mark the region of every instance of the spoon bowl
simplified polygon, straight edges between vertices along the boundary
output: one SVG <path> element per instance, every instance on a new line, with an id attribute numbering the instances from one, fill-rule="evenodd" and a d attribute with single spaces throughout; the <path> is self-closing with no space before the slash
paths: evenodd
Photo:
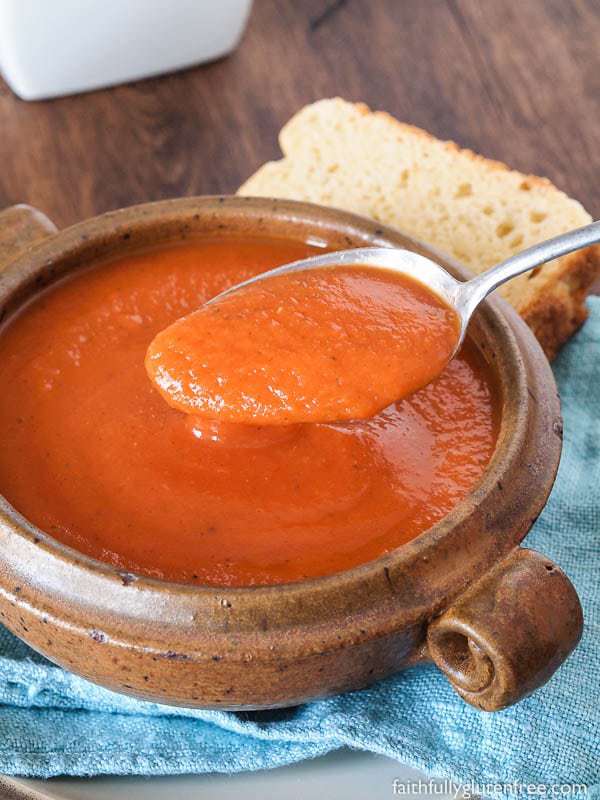
<path id="1" fill-rule="evenodd" d="M 343 250 L 294 262 L 263 273 L 229 288 L 211 299 L 207 305 L 218 302 L 226 296 L 257 282 L 296 272 L 339 267 L 369 267 L 388 270 L 408 277 L 424 285 L 443 300 L 457 315 L 460 323 L 459 334 L 452 356 L 456 354 L 463 342 L 470 319 L 480 302 L 502 284 L 549 261 L 574 251 L 600 242 L 600 220 L 537 244 L 520 252 L 468 281 L 459 281 L 435 261 L 412 251 L 398 248 L 371 247 Z"/>
<path id="2" fill-rule="evenodd" d="M 263 273 L 229 288 L 208 301 L 205 305 L 211 305 L 240 290 L 259 281 L 292 273 L 322 269 L 330 269 L 338 267 L 370 267 L 380 270 L 386 270 L 403 275 L 425 285 L 457 313 L 460 323 L 459 339 L 453 354 L 458 350 L 464 338 L 468 322 L 472 313 L 467 306 L 465 288 L 470 282 L 462 282 L 453 277 L 448 271 L 432 260 L 412 251 L 397 248 L 367 247 L 334 252 L 293 262 Z"/>

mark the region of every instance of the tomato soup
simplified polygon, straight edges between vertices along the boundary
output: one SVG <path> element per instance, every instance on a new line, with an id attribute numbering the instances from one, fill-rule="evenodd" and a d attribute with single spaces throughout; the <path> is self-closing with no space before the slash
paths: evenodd
<path id="1" fill-rule="evenodd" d="M 436 381 L 366 420 L 263 427 L 216 422 L 185 413 L 167 404 L 146 374 L 144 358 L 155 335 L 227 287 L 280 264 L 315 254 L 317 250 L 301 243 L 256 238 L 245 240 L 197 240 L 124 256 L 109 263 L 87 267 L 40 293 L 0 330 L 0 432 L 0 491 L 24 517 L 59 541 L 119 569 L 182 582 L 224 586 L 261 585 L 295 581 L 344 570 L 373 559 L 413 539 L 448 513 L 478 482 L 494 450 L 498 412 L 492 379 L 480 354 L 469 340 Z"/>
<path id="2" fill-rule="evenodd" d="M 332 422 L 370 417 L 429 383 L 442 372 L 459 342 L 460 326 L 458 315 L 425 286 L 395 271 L 352 265 L 290 273 L 261 280 L 209 303 L 160 332 L 151 344 L 146 359 L 147 372 L 168 403 L 179 410 L 199 416 L 236 423 L 274 425 L 310 422 Z"/>

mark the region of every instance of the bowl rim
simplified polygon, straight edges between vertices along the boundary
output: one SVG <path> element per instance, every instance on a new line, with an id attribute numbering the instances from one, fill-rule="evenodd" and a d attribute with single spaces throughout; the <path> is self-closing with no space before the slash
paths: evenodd
<path id="1" fill-rule="evenodd" d="M 531 402 L 524 349 L 534 361 L 547 361 L 532 333 L 504 301 L 493 298 L 484 301 L 476 318 L 498 337 L 501 352 L 493 354 L 502 383 L 501 422 L 494 454 L 474 489 L 437 523 L 412 540 L 379 557 L 343 571 L 290 583 L 233 587 L 205 584 L 189 584 L 163 580 L 106 564 L 65 545 L 27 521 L 0 495 L 0 528 L 8 529 L 52 557 L 84 572 L 126 586 L 133 582 L 139 589 L 209 602 L 224 595 L 253 604 L 264 597 L 285 596 L 294 603 L 308 592 L 328 594 L 330 590 L 350 589 L 382 575 L 393 591 L 391 572 L 404 573 L 419 560 L 428 561 L 438 546 L 492 495 L 507 469 L 516 469 L 529 434 L 526 410 Z M 224 218 L 237 218 L 254 229 L 253 235 L 273 235 L 269 228 L 290 225 L 321 233 L 345 238 L 348 246 L 358 239 L 379 246 L 407 246 L 439 261 L 460 278 L 468 276 L 468 271 L 452 260 L 386 226 L 346 211 L 290 200 L 228 196 L 202 196 L 139 204 L 93 217 L 53 234 L 20 256 L 0 273 L 0 303 L 22 307 L 23 299 L 57 280 L 56 266 L 61 264 L 66 274 L 89 252 L 93 262 L 141 249 L 138 235 L 156 232 L 161 227 L 179 229 L 183 238 L 194 235 L 194 223 L 211 218 L 217 231 Z M 552 450 L 543 473 L 538 471 L 540 508 L 544 505 L 554 480 L 561 446 Z M 530 526 L 522 527 L 501 543 L 506 553 L 522 540 Z M 176 240 L 175 234 L 154 240 L 156 244 Z M 480 555 L 481 569 L 490 568 L 489 558 Z M 547 413 L 557 416 L 557 399 Z M 552 373 L 547 369 L 550 379 L 549 396 L 552 392 Z"/>

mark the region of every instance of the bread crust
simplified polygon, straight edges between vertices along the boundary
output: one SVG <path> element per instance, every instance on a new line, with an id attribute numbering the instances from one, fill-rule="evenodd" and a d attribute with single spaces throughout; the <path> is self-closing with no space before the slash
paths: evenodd
<path id="1" fill-rule="evenodd" d="M 560 349 L 587 319 L 588 313 L 585 301 L 600 272 L 600 246 L 594 246 L 572 254 L 564 258 L 561 272 L 552 278 L 551 282 L 537 298 L 519 311 L 540 342 L 548 358 L 552 360 L 556 356 Z"/>
<path id="2" fill-rule="evenodd" d="M 355 109 L 365 116 L 372 116 L 385 119 L 387 123 L 401 131 L 409 133 L 414 136 L 421 137 L 431 142 L 442 143 L 449 152 L 463 155 L 482 165 L 487 169 L 509 172 L 517 172 L 501 161 L 490 159 L 467 148 L 462 147 L 452 140 L 443 140 L 439 139 L 429 132 L 416 126 L 399 121 L 387 111 L 373 111 L 365 103 L 359 102 L 354 104 Z M 556 190 L 555 186 L 545 177 L 522 173 L 519 173 L 524 181 L 540 189 L 549 189 Z M 338 96 L 335 100 L 345 101 Z"/>

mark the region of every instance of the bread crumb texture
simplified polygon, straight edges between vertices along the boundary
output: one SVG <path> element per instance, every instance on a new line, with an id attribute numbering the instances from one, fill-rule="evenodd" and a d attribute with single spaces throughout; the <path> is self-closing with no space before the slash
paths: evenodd
<path id="1" fill-rule="evenodd" d="M 440 141 L 423 130 L 400 122 L 384 112 L 372 112 L 364 104 L 353 104 L 338 98 L 322 100 L 302 109 L 282 129 L 279 139 L 284 158 L 264 165 L 240 187 L 239 194 L 303 200 L 343 209 L 367 216 L 441 250 L 478 273 L 537 242 L 591 222 L 591 218 L 579 202 L 567 196 L 547 179 L 523 174 L 448 142 Z M 532 328 L 550 358 L 560 347 L 586 318 L 585 296 L 600 271 L 600 247 L 594 247 L 566 256 L 510 282 L 499 290 Z"/>

